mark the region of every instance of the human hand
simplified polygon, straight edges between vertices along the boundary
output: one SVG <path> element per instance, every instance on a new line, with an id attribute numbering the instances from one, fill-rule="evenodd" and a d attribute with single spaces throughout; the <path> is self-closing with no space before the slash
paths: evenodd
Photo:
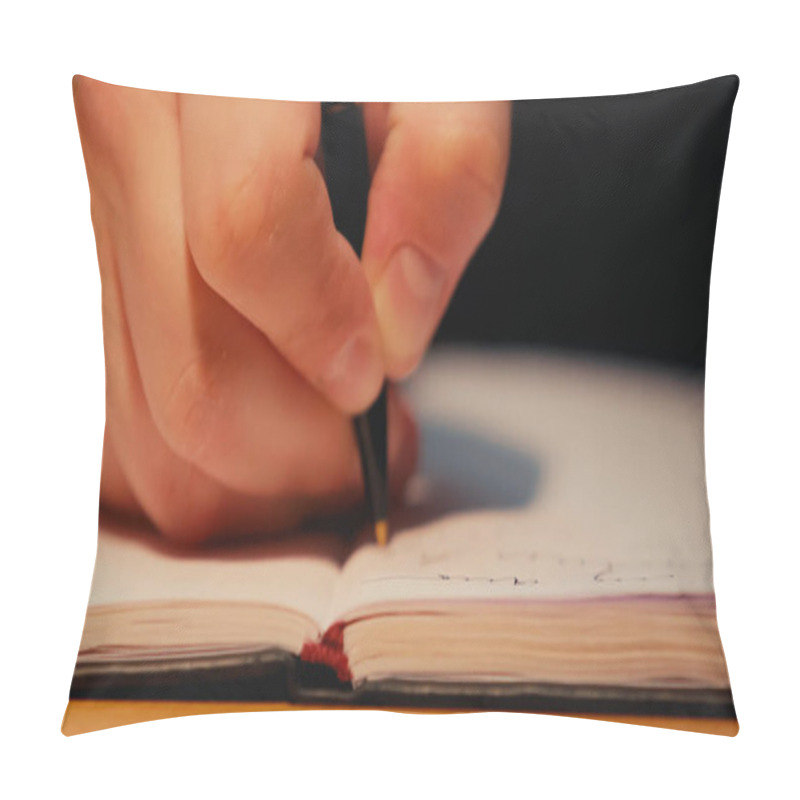
<path id="1" fill-rule="evenodd" d="M 365 409 L 377 395 L 385 375 L 403 376 L 419 362 L 463 267 L 490 225 L 499 204 L 507 156 L 507 116 L 466 106 L 455 116 L 447 107 L 428 121 L 413 107 L 370 106 L 365 110 L 371 159 L 377 165 L 370 200 L 362 264 L 334 225 L 324 181 L 314 161 L 319 139 L 319 105 L 204 97 L 127 89 L 76 77 L 75 103 L 90 188 L 102 286 L 108 412 L 100 496 L 104 506 L 148 517 L 168 538 L 191 543 L 225 534 L 284 529 L 314 515 L 332 512 L 356 503 L 361 494 L 359 462 L 348 415 Z M 414 422 L 397 394 L 389 397 L 389 459 L 394 491 L 400 492 L 417 458 Z M 437 267 L 385 266 L 399 246 L 411 243 Z M 506 149 L 485 143 L 506 137 Z"/>

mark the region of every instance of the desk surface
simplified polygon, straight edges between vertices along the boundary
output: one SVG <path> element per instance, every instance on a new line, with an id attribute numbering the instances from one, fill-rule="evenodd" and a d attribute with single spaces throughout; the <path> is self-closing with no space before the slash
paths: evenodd
<path id="1" fill-rule="evenodd" d="M 116 701 L 72 700 L 68 705 L 62 725 L 62 734 L 69 736 L 130 724 L 176 717 L 204 714 L 299 710 L 324 710 L 325 706 L 305 706 L 275 703 L 180 702 L 174 701 Z M 559 714 L 561 716 L 617 722 L 729 736 L 736 736 L 740 726 L 736 720 L 671 717 L 643 717 L 623 715 Z M 400 713 L 446 714 L 451 713 L 478 713 L 482 712 L 388 708 L 384 710 Z"/>

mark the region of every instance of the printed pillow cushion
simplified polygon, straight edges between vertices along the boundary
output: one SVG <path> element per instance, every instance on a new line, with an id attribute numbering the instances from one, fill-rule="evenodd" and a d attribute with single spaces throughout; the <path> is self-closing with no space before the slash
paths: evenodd
<path id="1" fill-rule="evenodd" d="M 296 103 L 193 96 L 118 87 L 76 77 L 75 98 L 101 272 L 107 393 L 99 546 L 88 612 L 63 730 L 71 734 L 154 717 L 152 700 L 170 700 L 162 716 L 214 711 L 214 701 L 342 707 L 497 709 L 630 717 L 730 735 L 738 729 L 716 618 L 703 455 L 703 391 L 711 263 L 727 140 L 739 78 L 728 76 L 686 86 L 630 95 L 467 104 Z M 390 492 L 388 545 L 375 543 L 371 480 Z M 379 393 L 388 404 L 382 428 L 352 429 Z M 368 469 L 364 438 L 385 467 Z"/>

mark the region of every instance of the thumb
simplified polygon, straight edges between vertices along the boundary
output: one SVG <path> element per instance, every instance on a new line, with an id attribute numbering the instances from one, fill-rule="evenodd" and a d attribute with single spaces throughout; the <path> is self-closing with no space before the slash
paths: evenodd
<path id="1" fill-rule="evenodd" d="M 386 139 L 377 164 L 370 194 L 362 260 L 371 287 L 383 343 L 386 371 L 391 378 L 403 378 L 417 366 L 441 319 L 459 279 L 468 262 L 493 223 L 501 201 L 508 161 L 510 142 L 510 103 L 489 102 L 481 103 L 423 103 L 393 104 L 381 118 L 379 137 Z M 366 114 L 367 124 L 378 116 Z M 374 142 L 375 131 L 367 133 Z"/>

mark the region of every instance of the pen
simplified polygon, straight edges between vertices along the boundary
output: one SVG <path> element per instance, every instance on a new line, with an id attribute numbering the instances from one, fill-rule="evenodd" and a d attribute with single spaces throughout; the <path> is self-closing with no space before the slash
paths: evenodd
<path id="1" fill-rule="evenodd" d="M 362 250 L 370 179 L 365 132 L 361 108 L 356 103 L 322 103 L 321 141 L 324 173 L 336 227 L 347 239 L 360 258 Z M 361 463 L 366 501 L 378 544 L 384 546 L 388 539 L 388 476 L 386 383 L 385 382 L 378 397 L 368 410 L 354 418 L 353 423 Z"/>

